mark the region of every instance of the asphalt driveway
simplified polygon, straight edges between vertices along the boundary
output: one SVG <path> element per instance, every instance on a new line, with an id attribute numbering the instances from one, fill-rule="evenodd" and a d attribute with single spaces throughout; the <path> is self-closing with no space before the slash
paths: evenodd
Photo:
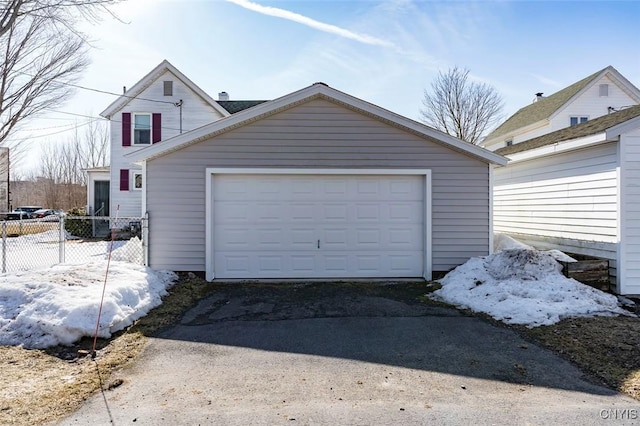
<path id="1" fill-rule="evenodd" d="M 548 351 L 526 341 L 507 328 L 445 308 L 419 301 L 425 284 L 402 282 L 393 284 L 330 283 L 290 284 L 221 284 L 215 293 L 190 310 L 177 324 L 152 339 L 135 366 L 118 373 L 124 384 L 92 398 L 76 413 L 59 424 L 65 425 L 100 425 L 107 424 L 166 425 L 329 424 L 359 425 L 380 424 L 549 424 L 582 425 L 635 423 L 639 402 L 590 382 L 577 368 Z"/>

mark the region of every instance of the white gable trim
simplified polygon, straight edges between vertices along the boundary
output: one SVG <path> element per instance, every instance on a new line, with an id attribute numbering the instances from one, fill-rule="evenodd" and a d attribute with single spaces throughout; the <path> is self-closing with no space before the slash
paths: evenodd
<path id="1" fill-rule="evenodd" d="M 322 83 L 321 82 L 271 101 L 263 103 L 247 110 L 232 115 L 194 130 L 126 155 L 133 162 L 149 160 L 201 141 L 220 133 L 249 123 L 300 103 L 317 98 L 322 98 L 339 103 L 345 106 L 401 126 L 422 136 L 432 138 L 451 148 L 493 164 L 506 165 L 506 158 L 478 146 L 463 141 L 427 126 L 382 108 L 329 87 Z"/>
<path id="2" fill-rule="evenodd" d="M 166 60 L 165 60 L 157 66 L 134 85 L 121 96 L 109 105 L 100 115 L 108 119 L 124 107 L 147 88 L 161 76 L 164 72 L 169 71 L 178 79 L 224 117 L 229 116 L 229 112 L 223 108 L 212 98 L 192 81 Z"/>
<path id="3" fill-rule="evenodd" d="M 606 130 L 607 139 L 613 139 L 623 134 L 640 128 L 640 116 L 631 119 L 610 128 Z"/>

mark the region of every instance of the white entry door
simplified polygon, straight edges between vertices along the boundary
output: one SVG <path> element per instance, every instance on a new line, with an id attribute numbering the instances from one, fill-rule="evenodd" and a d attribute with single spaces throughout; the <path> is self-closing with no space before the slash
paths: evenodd
<path id="1" fill-rule="evenodd" d="M 422 277 L 425 264 L 425 176 L 413 175 L 287 175 L 215 174 L 212 181 L 212 252 L 215 278 L 281 278 Z"/>

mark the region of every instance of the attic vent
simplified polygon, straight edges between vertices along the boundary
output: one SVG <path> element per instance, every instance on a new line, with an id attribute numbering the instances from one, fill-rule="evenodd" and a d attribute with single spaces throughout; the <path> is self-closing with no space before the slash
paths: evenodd
<path id="1" fill-rule="evenodd" d="M 609 93 L 609 89 L 608 91 L 609 85 L 607 84 L 600 84 L 599 87 L 599 96 L 602 97 L 608 97 Z"/>
<path id="2" fill-rule="evenodd" d="M 218 96 L 218 100 L 221 101 L 228 101 L 229 99 L 229 95 L 227 92 L 223 91 L 224 92 L 219 92 Z"/>
<path id="3" fill-rule="evenodd" d="M 173 81 L 163 81 L 163 88 L 164 96 L 173 96 Z"/>

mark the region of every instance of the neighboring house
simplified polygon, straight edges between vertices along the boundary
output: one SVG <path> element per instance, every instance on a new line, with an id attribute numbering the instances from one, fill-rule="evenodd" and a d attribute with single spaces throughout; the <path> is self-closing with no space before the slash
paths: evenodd
<path id="1" fill-rule="evenodd" d="M 610 274 L 615 279 L 617 293 L 628 295 L 640 295 L 640 106 L 633 106 L 586 122 L 494 151 L 509 158 L 509 166 L 496 169 L 494 175 L 494 231 L 511 235 L 538 248 L 555 248 L 568 252 L 610 259 Z"/>
<path id="2" fill-rule="evenodd" d="M 126 164 L 141 163 L 143 203 L 142 210 L 150 214 L 147 262 L 153 268 L 205 273 L 206 279 L 268 278 L 432 277 L 434 273 L 445 272 L 474 256 L 488 255 L 492 247 L 491 181 L 494 165 L 506 165 L 506 158 L 319 83 L 223 118 L 204 126 L 125 155 Z"/>
<path id="3" fill-rule="evenodd" d="M 118 215 L 122 217 L 138 217 L 142 215 L 142 171 L 139 165 L 135 165 L 125 158 L 126 154 L 228 116 L 238 111 L 252 106 L 262 101 L 229 101 L 226 93 L 222 92 L 220 103 L 214 100 L 172 65 L 164 60 L 148 74 L 105 109 L 100 115 L 110 120 L 110 168 L 87 169 L 89 186 L 87 193 L 87 209 L 90 214 L 110 215 Z"/>
<path id="4" fill-rule="evenodd" d="M 533 103 L 521 109 L 499 126 L 484 139 L 481 146 L 493 151 L 508 146 L 517 144 L 530 139 L 597 118 L 633 105 L 640 104 L 640 90 L 631 83 L 611 65 L 547 97 L 541 93 L 537 93 Z"/>

